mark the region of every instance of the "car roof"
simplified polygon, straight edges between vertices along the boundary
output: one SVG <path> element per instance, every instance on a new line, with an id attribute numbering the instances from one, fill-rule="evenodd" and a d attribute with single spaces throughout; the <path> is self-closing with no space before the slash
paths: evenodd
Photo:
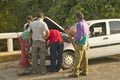
<path id="1" fill-rule="evenodd" d="M 88 20 L 87 23 L 90 24 L 98 22 L 102 22 L 111 21 L 120 21 L 120 18 L 115 18 L 117 19 L 104 19 L 92 20 Z"/>

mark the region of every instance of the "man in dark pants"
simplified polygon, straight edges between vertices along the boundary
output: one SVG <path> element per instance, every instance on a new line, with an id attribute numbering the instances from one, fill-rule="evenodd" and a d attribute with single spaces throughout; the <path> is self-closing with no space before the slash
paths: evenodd
<path id="1" fill-rule="evenodd" d="M 50 34 L 48 39 L 49 39 L 50 46 L 50 50 L 51 58 L 50 56 L 51 62 L 50 60 L 51 64 L 50 71 L 53 72 L 59 71 L 62 67 L 62 63 L 63 51 L 64 46 L 63 41 L 63 40 L 59 31 L 54 29 L 52 30 L 50 30 Z M 57 62 L 56 63 L 56 61 L 57 61 Z"/>

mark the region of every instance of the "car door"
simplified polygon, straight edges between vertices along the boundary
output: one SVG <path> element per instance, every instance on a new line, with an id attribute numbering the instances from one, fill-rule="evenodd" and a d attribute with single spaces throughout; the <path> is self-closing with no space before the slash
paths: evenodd
<path id="1" fill-rule="evenodd" d="M 110 21 L 108 22 L 110 30 L 109 43 L 110 41 L 110 50 L 109 48 L 110 55 L 120 54 L 120 20 L 113 20 L 115 21 Z"/>
<path id="2" fill-rule="evenodd" d="M 108 42 L 109 38 L 108 40 L 109 35 L 107 33 L 108 28 L 106 23 L 108 23 L 104 21 L 102 22 L 97 22 L 91 25 L 90 26 L 90 33 L 91 31 L 90 36 L 89 42 L 90 46 L 90 49 L 88 53 L 89 54 L 89 58 L 93 58 L 105 56 L 108 55 L 105 53 L 109 51 L 109 40 Z"/>

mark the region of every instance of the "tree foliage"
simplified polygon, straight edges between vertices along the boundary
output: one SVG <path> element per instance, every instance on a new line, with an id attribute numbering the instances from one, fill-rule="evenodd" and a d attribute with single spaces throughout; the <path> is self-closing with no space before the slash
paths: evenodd
<path id="1" fill-rule="evenodd" d="M 55 21 L 59 24 L 64 27 L 67 26 L 71 26 L 76 23 L 75 18 L 75 16 L 74 16 L 76 12 L 81 11 L 85 14 L 85 19 L 88 20 L 97 19 L 114 18 L 120 18 L 120 0 L 0 0 L 0 33 L 11 32 L 16 32 L 23 31 L 23 26 L 25 22 L 26 24 L 26 17 L 29 15 L 33 15 L 31 16 L 36 17 L 37 13 L 41 11 L 47 16 L 54 20 Z M 0 40 L 0 51 L 2 51 L 6 49 L 6 41 L 2 40 L 1 42 Z M 17 41 L 16 43 L 18 43 Z M 16 44 L 14 45 L 16 46 Z M 14 47 L 16 48 L 18 47 Z"/>
<path id="2" fill-rule="evenodd" d="M 87 20 L 97 19 L 112 18 L 119 18 L 120 16 L 120 10 L 119 3 L 120 5 L 120 0 L 0 0 L 0 32 L 15 32 L 22 31 L 23 25 L 26 21 L 27 14 L 28 15 L 33 15 L 31 16 L 35 17 L 37 13 L 41 11 L 45 13 L 46 15 L 47 16 L 51 18 L 64 27 L 64 26 L 68 25 L 69 26 L 73 25 L 75 22 L 75 18 L 74 16 L 76 12 L 81 11 L 85 14 L 86 21 Z"/>

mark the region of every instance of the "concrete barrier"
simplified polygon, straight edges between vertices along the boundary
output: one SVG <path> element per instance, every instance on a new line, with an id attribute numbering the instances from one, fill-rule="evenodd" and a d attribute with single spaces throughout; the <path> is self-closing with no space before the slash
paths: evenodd
<path id="1" fill-rule="evenodd" d="M 20 60 L 21 54 L 21 52 L 19 51 L 14 51 L 12 52 L 0 52 L 0 62 L 12 61 L 19 60 Z"/>
<path id="2" fill-rule="evenodd" d="M 14 51 L 13 48 L 13 40 L 14 38 L 18 38 L 19 36 L 22 32 L 19 32 L 15 33 L 0 33 L 0 39 L 7 39 L 7 46 L 8 52 L 13 52 Z"/>
<path id="3" fill-rule="evenodd" d="M 14 51 L 13 48 L 13 40 L 14 38 L 18 38 L 19 36 L 22 32 L 18 32 L 16 33 L 0 33 L 0 39 L 7 39 L 7 45 L 8 51 L 6 52 L 0 52 L 0 62 L 12 61 L 16 60 L 20 60 L 20 55 L 21 57 L 20 53 L 21 54 L 20 50 L 18 51 Z"/>

